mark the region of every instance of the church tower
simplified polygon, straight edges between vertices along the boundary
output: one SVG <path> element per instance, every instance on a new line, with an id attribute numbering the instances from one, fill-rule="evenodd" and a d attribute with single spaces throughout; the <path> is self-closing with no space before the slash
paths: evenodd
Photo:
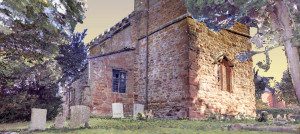
<path id="1" fill-rule="evenodd" d="M 148 1 L 150 0 L 134 0 L 134 10 L 137 11 L 145 10 L 147 7 Z"/>

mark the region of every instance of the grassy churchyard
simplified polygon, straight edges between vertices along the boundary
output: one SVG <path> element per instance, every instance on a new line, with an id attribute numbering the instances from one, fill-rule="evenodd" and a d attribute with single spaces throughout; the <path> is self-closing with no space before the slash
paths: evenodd
<path id="1" fill-rule="evenodd" d="M 157 120 L 141 121 L 129 119 L 111 119 L 95 118 L 91 118 L 89 122 L 90 128 L 82 128 L 74 129 L 66 128 L 58 130 L 53 127 L 54 126 L 53 122 L 47 122 L 47 129 L 44 131 L 39 131 L 29 132 L 28 130 L 29 122 L 18 123 L 6 124 L 0 124 L 0 133 L 7 132 L 28 133 L 49 134 L 53 133 L 72 134 L 199 134 L 197 133 L 204 134 L 285 134 L 282 132 L 278 133 L 274 132 L 258 131 L 228 131 L 228 126 L 232 124 L 238 124 L 236 123 L 247 124 L 254 124 L 258 126 L 268 126 L 272 124 L 272 122 L 263 123 L 259 123 L 255 121 L 201 121 L 179 120 Z M 286 126 L 293 128 L 297 128 L 300 124 L 290 124 Z"/>

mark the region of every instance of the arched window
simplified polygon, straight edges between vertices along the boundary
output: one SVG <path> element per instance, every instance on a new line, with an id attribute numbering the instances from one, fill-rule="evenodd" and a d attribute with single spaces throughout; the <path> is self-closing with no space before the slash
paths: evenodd
<path id="1" fill-rule="evenodd" d="M 219 66 L 218 69 L 218 80 L 220 84 L 221 90 L 230 92 L 234 91 L 232 89 L 232 77 L 233 73 L 232 70 L 233 64 L 231 64 L 231 62 L 225 57 L 219 61 L 218 66 Z"/>

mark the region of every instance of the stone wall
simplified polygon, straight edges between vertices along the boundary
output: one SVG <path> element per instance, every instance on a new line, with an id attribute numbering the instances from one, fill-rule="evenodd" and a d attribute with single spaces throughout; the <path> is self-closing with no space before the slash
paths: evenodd
<path id="1" fill-rule="evenodd" d="M 163 25 L 171 21 L 172 21 L 180 16 L 185 14 L 187 13 L 187 9 L 185 5 L 184 0 L 150 0 L 149 3 L 149 33 L 150 33 L 156 30 Z"/>
<path id="2" fill-rule="evenodd" d="M 187 11 L 182 0 L 149 0 L 149 26 L 148 32 L 149 36 L 148 43 L 146 37 L 140 39 L 138 43 L 137 52 L 137 83 L 136 93 L 138 96 L 138 102 L 145 103 L 146 74 L 147 62 L 146 56 L 147 52 L 147 42 L 149 47 L 148 54 L 148 71 L 149 69 L 148 77 L 149 81 L 148 86 L 148 102 L 149 100 L 148 108 L 152 110 L 155 117 L 164 118 L 186 118 L 188 113 L 187 108 L 186 101 L 188 90 L 187 80 L 188 72 L 187 68 L 188 64 L 187 60 L 187 48 L 188 44 L 187 23 L 184 18 L 178 21 L 174 21 L 179 17 L 187 13 Z M 141 26 L 145 26 L 141 22 Z M 141 29 L 147 28 L 145 27 Z"/>
<path id="3" fill-rule="evenodd" d="M 245 62 L 240 62 L 235 59 L 236 55 L 241 52 L 251 50 L 251 45 L 247 36 L 249 29 L 241 24 L 236 24 L 232 30 L 242 34 L 240 35 L 231 31 L 225 30 L 218 32 L 214 32 L 208 29 L 204 24 L 196 22 L 192 19 L 189 19 L 189 26 L 190 28 L 189 33 L 191 38 L 189 56 L 190 65 L 189 74 L 189 80 L 191 100 L 190 109 L 190 118 L 196 118 L 203 117 L 211 113 L 225 114 L 234 115 L 241 114 L 255 116 L 255 98 L 254 93 L 255 91 L 253 81 L 252 64 L 252 60 Z M 215 57 L 220 54 L 224 54 L 234 66 L 232 69 L 232 92 L 229 92 L 221 88 L 221 85 L 218 79 L 218 64 L 215 64 Z"/>
<path id="4" fill-rule="evenodd" d="M 149 61 L 148 65 L 149 71 L 148 78 L 149 76 L 149 84 L 148 88 L 149 99 L 148 97 L 149 105 L 149 109 L 153 110 L 155 117 L 168 118 L 187 117 L 187 112 L 186 101 L 188 89 L 187 80 L 188 72 L 187 68 L 188 64 L 187 60 L 187 53 L 188 37 L 186 33 L 187 28 L 187 24 L 184 20 L 180 22 L 166 28 L 154 34 L 149 37 Z M 145 41 L 141 41 L 140 52 L 140 59 L 143 59 L 145 56 L 145 52 L 146 46 Z M 141 66 L 140 71 L 141 79 L 145 74 L 145 68 L 143 68 L 144 60 L 139 60 Z M 141 81 L 140 86 L 142 87 L 145 83 Z"/>
<path id="5" fill-rule="evenodd" d="M 89 74 L 89 78 L 92 97 L 92 112 L 94 115 L 107 116 L 111 116 L 112 112 L 112 103 L 123 103 L 125 116 L 132 115 L 133 103 L 146 104 L 146 80 L 149 79 L 148 84 L 148 99 L 149 103 L 148 108 L 153 111 L 155 117 L 164 118 L 202 118 L 210 112 L 225 114 L 235 114 L 240 113 L 250 115 L 254 115 L 254 91 L 252 67 L 252 61 L 241 63 L 233 59 L 237 53 L 243 51 L 251 50 L 251 45 L 248 41 L 248 28 L 241 25 L 237 25 L 231 30 L 224 30 L 218 33 L 211 31 L 201 23 L 198 23 L 187 15 L 187 11 L 182 0 L 149 0 L 149 15 L 145 9 L 146 0 L 136 0 L 135 10 L 129 17 L 124 19 L 110 30 L 97 38 L 90 44 Z M 215 56 L 221 53 L 227 54 L 227 58 L 234 64 L 233 71 L 233 79 L 232 92 L 222 91 L 217 79 L 217 66 L 214 62 Z M 115 93 L 112 92 L 112 69 L 122 69 L 127 71 L 127 90 L 125 94 Z M 148 69 L 148 76 L 146 72 Z"/>
<path id="6" fill-rule="evenodd" d="M 134 46 L 131 40 L 131 26 L 128 26 L 104 41 L 99 44 L 92 47 L 90 52 L 89 66 L 90 70 L 89 75 L 90 87 L 92 90 L 92 114 L 95 115 L 108 116 L 112 116 L 112 103 L 124 103 L 124 112 L 127 116 L 132 114 L 133 101 L 134 83 L 134 64 L 135 56 L 134 51 Z M 112 69 L 121 69 L 127 71 L 126 93 L 116 93 L 112 92 Z"/>
<path id="7" fill-rule="evenodd" d="M 92 113 L 96 115 L 107 116 L 111 116 L 112 110 L 112 103 L 124 103 L 124 111 L 127 116 L 131 114 L 132 112 L 133 101 L 133 97 L 134 87 L 133 89 L 134 81 L 133 62 L 134 58 L 132 54 L 134 52 L 125 52 L 91 60 L 90 63 L 90 68 L 93 68 L 90 73 L 90 79 L 92 82 L 90 84 L 92 91 Z M 127 72 L 126 93 L 116 93 L 112 92 L 112 69 L 119 69 L 126 70 Z"/>

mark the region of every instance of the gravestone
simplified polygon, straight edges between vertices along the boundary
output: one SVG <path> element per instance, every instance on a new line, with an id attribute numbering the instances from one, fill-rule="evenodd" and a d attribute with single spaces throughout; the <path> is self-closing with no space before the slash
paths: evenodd
<path id="1" fill-rule="evenodd" d="M 290 122 L 295 122 L 295 120 L 296 119 L 292 118 L 292 114 L 287 114 L 287 120 Z"/>
<path id="2" fill-rule="evenodd" d="M 133 117 L 136 118 L 138 114 L 139 113 L 144 114 L 144 105 L 140 104 L 134 104 L 133 111 Z"/>
<path id="3" fill-rule="evenodd" d="M 86 106 L 81 105 L 77 105 L 75 106 L 71 106 L 71 116 L 69 125 L 71 128 L 88 127 L 88 124 L 90 116 L 90 108 Z"/>
<path id="4" fill-rule="evenodd" d="M 287 124 L 288 122 L 286 119 L 279 114 L 278 114 L 275 121 L 273 123 L 278 126 L 282 126 Z"/>
<path id="5" fill-rule="evenodd" d="M 32 108 L 31 111 L 31 120 L 29 128 L 30 131 L 39 130 L 45 130 L 46 128 L 46 121 L 47 111 L 46 109 L 42 109 Z"/>
<path id="6" fill-rule="evenodd" d="M 147 110 L 149 111 L 146 111 L 145 115 L 147 119 L 153 119 L 154 118 L 153 111 L 151 110 Z"/>
<path id="7" fill-rule="evenodd" d="M 54 127 L 57 129 L 61 129 L 65 127 L 66 118 L 67 117 L 62 114 L 64 113 L 59 113 L 55 119 L 55 122 Z"/>
<path id="8" fill-rule="evenodd" d="M 113 118 L 124 118 L 123 105 L 122 103 L 113 103 L 112 106 Z"/>
<path id="9" fill-rule="evenodd" d="M 277 122 L 278 121 L 282 121 L 283 119 L 283 118 L 279 113 L 276 117 Z"/>
<path id="10" fill-rule="evenodd" d="M 269 121 L 273 121 L 274 119 L 273 115 L 271 114 L 270 113 L 267 117 L 268 122 Z"/>

